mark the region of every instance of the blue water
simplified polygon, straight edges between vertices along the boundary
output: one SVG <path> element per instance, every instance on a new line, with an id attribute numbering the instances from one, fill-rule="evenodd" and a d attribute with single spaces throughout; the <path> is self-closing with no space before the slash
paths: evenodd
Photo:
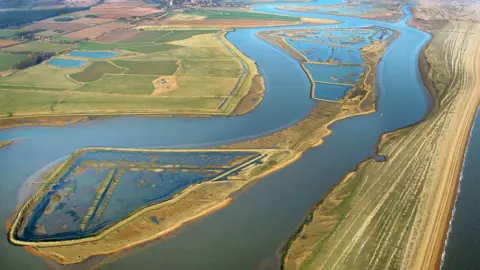
<path id="1" fill-rule="evenodd" d="M 88 58 L 92 58 L 101 59 L 110 58 L 122 55 L 119 53 L 108 51 L 72 51 L 70 54 L 70 56 L 77 57 Z"/>
<path id="2" fill-rule="evenodd" d="M 170 199 L 176 194 L 193 184 L 212 179 L 230 170 L 234 173 L 242 169 L 243 163 L 247 162 L 260 155 L 256 152 L 187 152 L 180 153 L 169 152 L 124 152 L 99 150 L 101 151 L 88 151 L 79 155 L 72 166 L 36 205 L 27 221 L 24 229 L 19 231 L 17 237 L 22 240 L 31 241 L 71 240 L 81 237 L 90 237 L 132 214 L 135 210 Z M 140 167 L 146 163 L 153 166 L 158 165 L 175 165 L 175 168 L 163 168 L 163 172 L 150 169 L 134 170 L 119 164 L 114 168 L 94 167 L 89 167 L 84 163 L 89 161 L 116 162 L 128 162 L 132 165 L 138 163 Z M 105 189 L 99 198 L 97 194 L 105 181 L 108 181 Z M 88 220 L 83 220 L 91 207 L 95 207 Z M 119 178 L 117 185 L 113 187 L 115 177 Z M 106 177 L 111 169 L 113 174 L 110 178 Z M 85 229 L 80 228 L 82 223 L 86 224 Z M 59 201 L 54 201 L 55 196 L 59 197 Z M 96 199 L 100 200 L 95 204 Z M 140 181 L 144 182 L 143 186 Z"/>
<path id="3" fill-rule="evenodd" d="M 365 66 L 346 66 L 332 65 L 310 64 L 305 64 L 305 66 L 310 72 L 312 76 L 314 81 L 318 81 L 332 83 L 336 83 L 349 84 L 353 85 L 357 84 L 360 76 L 366 68 Z"/>
<path id="4" fill-rule="evenodd" d="M 423 85 L 418 69 L 418 58 L 421 50 L 430 39 L 430 35 L 401 23 L 393 24 L 362 19 L 320 14 L 304 14 L 310 17 L 337 19 L 342 21 L 339 28 L 364 27 L 373 25 L 393 28 L 401 31 L 402 35 L 392 42 L 378 66 L 377 79 L 378 104 L 377 113 L 345 119 L 330 126 L 333 132 L 321 146 L 310 150 L 297 162 L 264 178 L 239 194 L 230 206 L 183 228 L 182 233 L 158 243 L 151 245 L 104 267 L 106 269 L 137 269 L 141 266 L 160 266 L 165 269 L 253 269 L 270 257 L 277 263 L 274 256 L 302 220 L 305 213 L 318 203 L 339 180 L 359 163 L 374 154 L 379 135 L 421 121 L 430 108 L 430 98 Z M 264 30 L 293 29 L 306 29 L 302 26 L 239 29 L 226 36 L 236 47 L 258 64 L 260 71 L 265 78 L 266 90 L 262 103 L 251 113 L 235 117 L 219 117 L 208 119 L 123 117 L 92 121 L 64 127 L 21 127 L 0 131 L 0 140 L 19 139 L 19 142 L 0 151 L 0 170 L 5 181 L 0 181 L 0 221 L 4 223 L 15 208 L 16 193 L 27 178 L 53 161 L 66 156 L 80 148 L 90 146 L 127 147 L 206 147 L 258 137 L 292 125 L 308 116 L 316 102 L 310 98 L 311 84 L 297 61 L 280 49 L 258 38 L 256 34 Z M 0 240 L 0 260 L 7 269 L 47 269 L 41 259 L 5 242 Z M 303 14 L 274 9 L 277 4 L 257 5 L 254 10 L 278 14 L 299 15 Z M 279 5 L 315 5 L 319 2 Z M 318 29 L 332 26 L 317 26 Z"/>
<path id="5" fill-rule="evenodd" d="M 74 68 L 83 66 L 84 65 L 88 62 L 84 60 L 71 59 L 61 58 L 55 58 L 50 60 L 47 63 L 50 65 L 58 67 Z"/>
<path id="6" fill-rule="evenodd" d="M 478 207 L 478 203 L 480 191 L 480 180 L 479 176 L 480 160 L 480 110 L 477 115 L 473 129 L 470 138 L 465 159 L 456 202 L 451 227 L 449 232 L 441 269 L 444 270 L 455 270 L 459 269 L 472 270 L 480 269 L 480 258 L 479 254 L 480 246 L 480 207 Z"/>
<path id="7" fill-rule="evenodd" d="M 315 83 L 315 87 L 314 98 L 318 99 L 331 100 L 331 101 L 338 100 L 342 99 L 349 90 L 352 89 L 352 86 L 336 85 L 319 83 Z"/>

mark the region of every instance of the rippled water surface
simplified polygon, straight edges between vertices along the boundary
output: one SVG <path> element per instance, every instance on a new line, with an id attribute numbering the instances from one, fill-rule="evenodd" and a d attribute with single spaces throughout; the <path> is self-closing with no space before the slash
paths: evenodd
<path id="1" fill-rule="evenodd" d="M 477 115 L 470 139 L 467 152 L 456 202 L 453 218 L 448 236 L 447 244 L 443 260 L 442 270 L 447 270 L 468 269 L 473 270 L 480 269 L 480 206 L 479 208 L 480 180 L 479 172 L 480 164 L 480 111 Z"/>

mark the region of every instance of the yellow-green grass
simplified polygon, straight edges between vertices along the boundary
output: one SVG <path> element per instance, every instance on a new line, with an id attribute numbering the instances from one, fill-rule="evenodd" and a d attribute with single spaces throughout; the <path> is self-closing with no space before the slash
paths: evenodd
<path id="1" fill-rule="evenodd" d="M 235 78 L 239 77 L 242 71 L 241 64 L 237 60 L 232 58 L 233 59 L 219 60 L 186 60 L 182 62 L 182 70 L 179 75 L 199 76 L 210 77 L 224 77 Z"/>
<path id="2" fill-rule="evenodd" d="M 118 67 L 114 65 L 107 61 L 96 61 L 79 73 L 71 74 L 70 77 L 77 81 L 82 82 L 91 82 L 100 79 L 105 74 L 119 74 L 125 72 L 126 70 Z"/>
<path id="3" fill-rule="evenodd" d="M 60 90 L 69 89 L 80 85 L 80 83 L 74 81 L 66 75 L 79 72 L 83 69 L 79 68 L 59 68 L 50 66 L 46 64 L 41 64 L 36 66 L 30 67 L 26 69 L 18 71 L 11 75 L 4 77 L 0 78 L 0 84 L 6 85 L 7 84 L 23 86 L 44 87 L 55 88 Z"/>
<path id="4" fill-rule="evenodd" d="M 127 74 L 133 74 L 154 75 L 173 75 L 177 69 L 176 60 L 151 61 L 137 61 L 119 60 L 113 61 L 116 65 L 128 69 Z"/>
<path id="5" fill-rule="evenodd" d="M 160 52 L 147 55 L 135 58 L 138 60 L 152 60 L 173 59 L 171 58 L 180 59 L 212 59 L 227 58 L 231 58 L 231 56 L 224 48 L 208 47 L 202 48 L 186 47 L 182 47 L 184 48 L 175 49 L 165 52 Z"/>
<path id="6" fill-rule="evenodd" d="M 105 74 L 101 79 L 87 84 L 79 88 L 75 89 L 76 91 L 95 92 L 107 93 L 124 94 L 129 94 L 148 95 L 153 92 L 154 88 L 152 81 L 159 77 L 157 76 L 151 76 L 143 75 L 145 76 L 131 75 L 122 75 Z"/>
<path id="7" fill-rule="evenodd" d="M 123 45 L 119 44 L 110 43 L 92 42 L 83 42 L 77 47 L 75 48 L 78 50 L 113 50 L 121 47 Z"/>
<path id="8" fill-rule="evenodd" d="M 67 96 L 67 94 L 62 92 L 47 92 L 25 91 L 20 91 L 0 90 L 0 113 L 4 115 L 10 113 L 15 116 L 17 112 L 25 113 L 34 112 L 50 112 L 51 110 L 50 106 L 63 98 Z"/>
<path id="9" fill-rule="evenodd" d="M 158 31 L 139 31 L 134 35 L 136 36 L 131 37 L 115 42 L 116 43 L 121 43 L 119 44 L 126 43 L 136 43 L 149 42 L 153 42 L 163 35 L 168 34 L 171 32 L 169 31 L 160 30 Z"/>
<path id="10" fill-rule="evenodd" d="M 179 88 L 173 91 L 165 93 L 166 96 L 194 96 L 198 97 L 205 96 L 227 96 L 234 87 L 236 83 L 237 79 L 235 78 L 218 78 L 198 77 L 182 76 L 178 76 L 177 79 Z"/>
<path id="11" fill-rule="evenodd" d="M 300 21 L 300 17 L 277 15 L 268 14 L 255 12 L 245 11 L 221 10 L 199 9 L 193 9 L 184 11 L 185 14 L 190 14 L 194 15 L 205 16 L 208 20 L 225 19 L 229 20 L 240 19 L 263 20 L 291 21 L 295 22 Z"/>
<path id="12" fill-rule="evenodd" d="M 43 31 L 36 34 L 42 36 L 55 37 L 59 35 L 59 33 L 53 31 L 47 30 L 45 31 Z"/>
<path id="13" fill-rule="evenodd" d="M 10 69 L 14 64 L 18 63 L 23 60 L 27 58 L 27 55 L 23 54 L 14 54 L 4 53 L 0 53 L 0 71 L 2 71 Z"/>
<path id="14" fill-rule="evenodd" d="M 57 112 L 64 112 L 66 113 L 75 111 L 80 112 L 99 111 L 122 111 L 126 112 L 131 111 L 154 111 L 173 112 L 181 110 L 195 110 L 199 111 L 208 110 L 215 110 L 218 105 L 223 99 L 219 97 L 203 98 L 186 98 L 182 97 L 176 98 L 163 98 L 148 96 L 129 97 L 115 96 L 102 96 L 82 94 L 73 94 L 54 107 Z"/>
<path id="15" fill-rule="evenodd" d="M 110 43 L 88 42 L 84 42 L 75 49 L 82 50 L 115 50 L 117 49 L 148 54 L 150 53 L 161 52 L 181 48 L 181 46 L 169 44 L 164 44 L 142 43 L 132 43 L 124 44 Z"/>
<path id="16" fill-rule="evenodd" d="M 33 41 L 35 42 L 30 42 L 24 43 L 17 45 L 8 47 L 4 49 L 5 51 L 18 52 L 50 52 L 57 53 L 73 47 L 75 45 L 73 44 L 66 44 L 56 43 L 44 41 Z"/>
<path id="17" fill-rule="evenodd" d="M 141 53 L 148 54 L 159 52 L 163 52 L 168 51 L 175 49 L 181 48 L 181 46 L 169 44 L 149 44 L 147 45 L 127 46 L 118 48 L 118 49 L 127 50 L 129 51 Z"/>
<path id="18" fill-rule="evenodd" d="M 22 30 L 20 29 L 0 29 L 0 38 L 7 38 L 11 37 L 17 33 L 22 32 Z"/>
<path id="19" fill-rule="evenodd" d="M 181 40 L 190 38 L 196 35 L 214 33 L 219 32 L 216 30 L 175 30 L 170 33 L 159 38 L 154 42 L 157 43 L 165 43 L 173 41 Z"/>
<path id="20" fill-rule="evenodd" d="M 43 87 L 28 85 L 24 86 L 20 85 L 16 85 L 0 84 L 0 89 L 19 90 L 38 90 L 53 91 L 57 91 L 60 89 L 56 88 L 48 87 Z"/>

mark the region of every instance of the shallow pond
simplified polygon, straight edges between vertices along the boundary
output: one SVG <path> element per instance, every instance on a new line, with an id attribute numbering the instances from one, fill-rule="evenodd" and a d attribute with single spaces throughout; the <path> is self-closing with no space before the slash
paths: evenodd
<path id="1" fill-rule="evenodd" d="M 103 59 L 115 57 L 122 55 L 119 53 L 108 51 L 74 51 L 70 53 L 70 56 L 77 57 L 88 58 Z"/>
<path id="2" fill-rule="evenodd" d="M 242 165 L 260 156 L 258 152 L 148 152 L 140 152 L 106 151 L 86 151 L 76 158 L 73 164 L 56 183 L 53 183 L 48 192 L 34 207 L 29 217 L 17 234 L 18 239 L 29 241 L 69 240 L 92 236 L 96 234 L 107 227 L 128 216 L 136 210 L 146 206 L 164 201 L 193 184 L 213 179 L 220 180 L 225 178 L 225 173 L 231 175 L 236 173 L 242 169 Z"/>
<path id="3" fill-rule="evenodd" d="M 80 67 L 86 64 L 88 62 L 85 60 L 72 59 L 60 58 L 55 58 L 48 61 L 48 65 L 59 67 L 72 68 Z"/>
<path id="4" fill-rule="evenodd" d="M 305 64 L 305 66 L 310 72 L 312 76 L 314 81 L 317 81 L 331 83 L 337 83 L 354 85 L 357 84 L 359 78 L 366 68 L 365 66 L 346 66 L 332 65 L 310 64 Z"/>
<path id="5" fill-rule="evenodd" d="M 333 101 L 342 99 L 345 95 L 352 87 L 353 86 L 335 85 L 331 84 L 315 83 L 315 87 L 314 98 L 318 99 L 331 100 Z"/>

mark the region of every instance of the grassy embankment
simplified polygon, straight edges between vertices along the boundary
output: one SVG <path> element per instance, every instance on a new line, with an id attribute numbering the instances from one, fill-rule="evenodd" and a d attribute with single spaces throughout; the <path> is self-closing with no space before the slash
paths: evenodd
<path id="1" fill-rule="evenodd" d="M 423 54 L 420 67 L 437 105 L 423 123 L 383 136 L 378 149 L 379 153 L 388 157 L 386 162 L 366 161 L 344 179 L 309 215 L 304 225 L 290 243 L 283 263 L 285 269 L 438 269 L 458 180 L 468 135 L 479 103 L 478 66 L 480 62 L 480 39 L 474 33 L 479 30 L 477 26 L 466 21 L 446 24 L 436 21 L 437 29 L 431 29 L 435 36 Z"/>

